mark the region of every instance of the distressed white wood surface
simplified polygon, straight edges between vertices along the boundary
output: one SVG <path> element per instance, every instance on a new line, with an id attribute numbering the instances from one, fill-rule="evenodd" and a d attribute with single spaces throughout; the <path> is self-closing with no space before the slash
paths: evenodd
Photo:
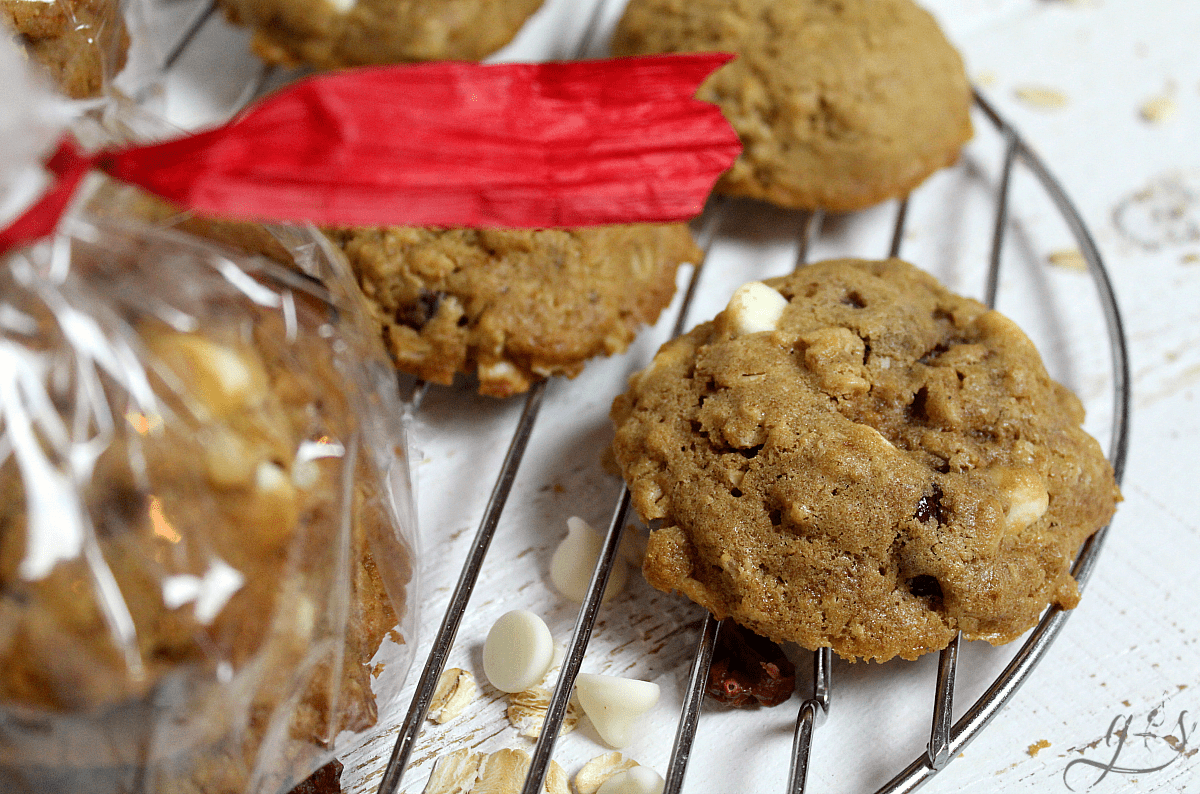
<path id="1" fill-rule="evenodd" d="M 1130 343 L 1133 373 L 1133 431 L 1122 505 L 1086 595 L 1046 659 L 996 722 L 924 790 L 932 792 L 1175 792 L 1200 788 L 1196 715 L 1200 713 L 1200 612 L 1195 560 L 1200 559 L 1200 524 L 1194 510 L 1200 426 L 1194 399 L 1200 376 L 1200 114 L 1200 3 L 1177 0 L 927 0 L 968 61 L 969 74 L 1058 175 L 1095 236 L 1115 284 Z M 478 704 L 448 726 L 427 725 L 402 788 L 419 793 L 436 755 L 454 748 L 533 747 L 506 723 L 502 698 L 484 683 L 479 654 L 491 621 L 512 607 L 541 613 L 559 642 L 567 643 L 576 611 L 550 589 L 545 571 L 570 514 L 606 526 L 620 484 L 598 463 L 609 434 L 608 402 L 669 332 L 672 312 L 621 357 L 593 363 L 577 381 L 553 383 L 449 664 L 474 671 L 482 683 Z M 393 669 L 380 677 L 382 724 L 398 722 L 480 518 L 522 402 L 477 398 L 467 386 L 430 391 L 413 426 L 423 569 L 418 663 L 398 694 Z M 1064 225 L 1026 173 L 1017 180 L 999 307 L 1032 333 L 1052 373 L 1077 391 L 1089 409 L 1088 426 L 1107 447 L 1112 387 L 1104 328 L 1088 277 L 1047 263 L 1049 253 L 1074 246 Z M 935 659 L 877 665 L 835 663 L 833 711 L 817 734 L 811 791 L 872 791 L 922 752 L 930 723 Z M 682 600 L 655 592 L 634 576 L 624 595 L 605 606 L 583 670 L 648 678 L 663 686 L 663 698 L 627 755 L 664 771 L 700 612 Z M 957 167 L 936 176 L 915 198 L 902 253 L 961 291 L 979 296 L 991 231 L 991 190 L 1000 167 L 997 141 L 981 118 L 978 135 Z M 687 792 L 783 791 L 798 698 L 776 709 L 739 713 L 710 705 L 702 715 Z M 735 204 L 708 269 L 692 322 L 711 316 L 739 283 L 790 269 L 797 216 L 749 203 Z M 167 111 L 184 127 L 216 119 L 258 67 L 244 52 L 245 34 L 217 22 L 208 26 L 168 80 Z M 500 58 L 527 61 L 573 54 L 587 15 L 580 0 L 550 0 Z M 829 221 L 813 256 L 885 254 L 894 206 Z M 391 732 L 383 728 L 364 742 L 346 743 L 348 791 L 369 792 L 389 751 Z M 1012 651 L 968 644 L 960 665 L 960 709 L 984 688 Z M 606 750 L 586 723 L 561 740 L 555 756 L 571 775 L 589 758 Z M 1057 90 L 1067 102 L 1053 111 L 1018 98 L 1028 86 Z M 1139 115 L 1143 104 L 1158 97 L 1175 115 L 1153 122 Z M 175 3 L 159 23 L 176 31 L 188 5 Z M 797 651 L 803 678 L 809 657 Z M 619 1 L 604 16 L 610 28 Z"/>

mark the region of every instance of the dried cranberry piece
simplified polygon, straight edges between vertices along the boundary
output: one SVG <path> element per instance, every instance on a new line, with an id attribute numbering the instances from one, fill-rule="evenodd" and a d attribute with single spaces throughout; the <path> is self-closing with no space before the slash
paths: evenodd
<path id="1" fill-rule="evenodd" d="M 795 688 L 795 668 L 777 644 L 727 619 L 721 624 L 707 683 L 707 694 L 720 702 L 739 708 L 745 708 L 757 705 L 776 706 L 788 700 Z"/>

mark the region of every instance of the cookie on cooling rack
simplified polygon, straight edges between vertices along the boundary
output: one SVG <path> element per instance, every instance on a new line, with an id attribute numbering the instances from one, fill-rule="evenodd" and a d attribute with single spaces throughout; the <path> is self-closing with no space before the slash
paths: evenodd
<path id="1" fill-rule="evenodd" d="M 345 253 L 384 330 L 384 337 L 399 368 L 431 382 L 450 384 L 456 372 L 477 373 L 480 393 L 503 397 L 526 391 L 533 381 L 553 375 L 575 376 L 588 358 L 624 351 L 640 325 L 653 322 L 673 296 L 677 265 L 701 256 L 685 224 L 633 224 L 589 228 L 548 230 L 444 229 L 397 227 L 328 231 Z"/>
<path id="2" fill-rule="evenodd" d="M 116 74 L 124 65 L 129 44 L 129 37 L 116 1 L 109 0 L 0 0 L 0 27 L 6 27 L 17 35 L 32 59 L 44 68 L 61 91 L 72 98 L 86 98 L 100 95 L 106 79 Z"/>
<path id="3" fill-rule="evenodd" d="M 530 15 L 540 7 L 543 0 L 220 0 L 230 21 L 254 29 L 253 48 L 265 61 L 287 65 L 307 65 L 324 68 L 439 60 L 479 60 L 508 43 Z"/>
<path id="4" fill-rule="evenodd" d="M 613 38 L 614 55 L 727 50 L 740 56 L 707 80 L 698 97 L 718 103 L 741 137 L 745 152 L 718 184 L 717 192 L 765 200 L 790 208 L 851 211 L 908 193 L 937 169 L 952 164 L 973 132 L 969 116 L 971 93 L 960 56 L 944 36 L 933 17 L 909 0 L 792 0 L 784 4 L 767 0 L 631 0 Z"/>
<path id="5" fill-rule="evenodd" d="M 838 260 L 808 266 L 789 276 L 744 286 L 716 319 L 663 346 L 648 369 L 632 378 L 628 392 L 614 401 L 615 455 L 643 520 L 661 523 L 651 534 L 643 572 L 655 588 L 680 591 L 721 618 L 731 618 L 775 641 L 794 641 L 810 649 L 827 646 L 846 658 L 911 658 L 944 647 L 957 631 L 996 644 L 1012 640 L 1032 626 L 1048 603 L 1073 608 L 1080 594 L 1068 568 L 1082 541 L 1109 521 L 1120 495 L 1098 444 L 1081 429 L 1084 408 L 1073 394 L 1048 376 L 1032 343 L 1010 320 L 971 299 L 956 296 L 911 264 L 893 261 Z"/>

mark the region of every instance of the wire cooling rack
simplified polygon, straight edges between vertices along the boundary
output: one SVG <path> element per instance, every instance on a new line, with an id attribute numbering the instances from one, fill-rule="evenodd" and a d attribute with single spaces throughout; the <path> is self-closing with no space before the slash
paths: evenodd
<path id="1" fill-rule="evenodd" d="M 1091 235 L 1060 185 L 1035 153 L 978 92 L 975 119 L 990 141 L 972 143 L 959 166 L 934 178 L 911 197 L 865 213 L 827 218 L 820 213 L 786 213 L 760 204 L 714 198 L 693 226 L 706 257 L 694 267 L 673 307 L 672 337 L 715 312 L 739 282 L 782 273 L 723 267 L 717 262 L 748 257 L 801 268 L 813 255 L 906 256 L 915 239 L 918 265 L 932 257 L 939 276 L 958 292 L 977 292 L 990 307 L 998 303 L 1036 338 L 1053 374 L 1081 391 L 1093 415 L 1092 433 L 1108 430 L 1108 455 L 1120 482 L 1126 458 L 1130 407 L 1128 356 L 1120 315 L 1108 276 Z M 466 499 L 457 512 L 481 515 L 453 589 L 436 588 L 428 601 L 445 609 L 435 635 L 418 646 L 423 668 L 406 690 L 407 712 L 381 707 L 381 722 L 399 724 L 374 736 L 372 747 L 350 771 L 352 791 L 394 794 L 452 745 L 448 734 L 431 735 L 422 729 L 438 679 L 452 655 L 477 656 L 482 637 L 460 631 L 468 614 L 526 605 L 496 595 L 496 588 L 523 590 L 531 583 L 519 573 L 478 586 L 545 406 L 572 400 L 570 389 L 546 398 L 557 384 L 539 383 L 527 393 L 511 434 L 494 421 L 488 428 L 490 443 L 508 444 L 488 499 L 478 514 Z M 983 671 L 958 668 L 964 646 L 957 637 L 941 654 L 928 684 L 917 684 L 933 717 L 923 752 L 890 778 L 857 776 L 849 790 L 904 793 L 917 789 L 947 765 L 1003 709 L 1048 650 L 1070 613 L 1051 607 L 1014 652 L 984 651 Z M 612 656 L 611 641 L 598 652 L 592 642 L 601 613 L 601 599 L 629 524 L 629 493 L 623 486 L 609 512 L 604 544 L 583 605 L 578 610 L 522 794 L 541 791 L 577 674 L 586 659 Z M 673 642 L 690 646 L 686 666 L 665 773 L 667 794 L 681 792 L 697 740 L 703 733 L 704 689 L 720 624 L 708 616 L 648 639 Z M 809 770 L 821 759 L 820 727 L 836 704 L 833 680 L 837 663 L 826 649 L 810 654 L 810 676 L 799 676 L 801 693 L 787 758 L 786 792 L 810 791 Z M 168 77 L 184 57 L 196 57 L 205 29 L 211 29 L 215 5 L 169 4 L 170 28 L 184 32 L 163 62 Z M 621 3 L 594 2 L 585 25 L 543 52 L 548 58 L 599 54 L 603 32 L 617 18 Z M 235 107 L 293 76 L 265 66 L 226 79 L 225 107 Z M 1086 302 L 1073 299 L 1083 275 L 1048 272 L 1043 254 L 1057 243 L 1075 251 L 1094 287 Z M 1108 528 L 1096 533 L 1082 548 L 1072 568 L 1081 590 L 1088 581 Z M 607 371 L 608 399 L 624 388 L 624 377 L 637 363 L 589 365 Z M 848 675 L 849 707 L 861 710 L 863 675 Z M 888 664 L 874 682 L 887 689 L 888 677 L 901 679 L 912 690 L 911 675 Z M 974 701 L 954 714 L 962 678 L 971 678 Z M 411 400 L 418 426 L 423 422 L 425 387 L 416 383 Z M 475 748 L 502 733 L 503 727 L 478 740 L 478 730 L 459 738 Z M 646 364 L 653 348 L 642 342 L 625 357 Z M 244 35 L 227 31 L 218 36 L 222 47 L 244 45 Z M 743 790 L 777 790 L 741 776 L 736 786 Z M 605 631 L 622 622 L 620 599 Z M 711 781 L 708 774 L 692 781 L 698 791 Z M 538 547 L 541 556 L 558 541 L 556 536 Z M 436 408 L 434 425 L 444 428 L 444 412 Z M 777 746 L 788 742 L 777 731 L 769 739 Z M 725 713 L 720 728 L 738 717 Z M 729 790 L 728 777 L 714 790 Z"/>

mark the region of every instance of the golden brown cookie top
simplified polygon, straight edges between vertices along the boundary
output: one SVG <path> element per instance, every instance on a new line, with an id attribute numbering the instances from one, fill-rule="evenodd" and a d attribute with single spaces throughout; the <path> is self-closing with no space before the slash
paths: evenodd
<path id="1" fill-rule="evenodd" d="M 481 393 L 502 397 L 525 391 L 532 382 L 551 375 L 577 375 L 588 358 L 624 351 L 640 325 L 653 322 L 674 294 L 676 266 L 700 256 L 685 224 L 634 224 L 575 229 L 527 230 L 442 229 L 402 227 L 330 231 L 332 238 L 343 248 L 383 330 L 397 367 L 434 383 L 449 384 L 457 372 L 478 374 Z"/>
<path id="2" fill-rule="evenodd" d="M 1032 344 L 1010 320 L 972 300 L 951 294 L 931 276 L 900 260 L 840 260 L 817 264 L 740 292 L 725 312 L 662 348 L 649 368 L 631 379 L 629 391 L 614 401 L 615 453 L 642 518 L 662 523 L 651 535 L 644 572 L 659 589 L 680 591 L 722 618 L 728 616 L 775 641 L 793 640 L 811 649 L 828 645 L 845 658 L 910 658 L 944 647 L 957 631 L 996 643 L 1011 641 L 1033 625 L 1047 604 L 1073 607 L 1079 595 L 1068 568 L 1081 542 L 1107 522 L 1120 495 L 1097 443 L 1080 428 L 1084 410 L 1076 397 L 1048 376 Z"/>
<path id="3" fill-rule="evenodd" d="M 231 20 L 254 29 L 253 49 L 266 61 L 288 65 L 305 64 L 321 68 L 438 60 L 480 60 L 509 42 L 531 14 L 539 8 L 543 0 L 220 0 Z"/>
<path id="4" fill-rule="evenodd" d="M 718 103 L 743 140 L 744 153 L 717 186 L 718 192 L 770 201 L 785 207 L 850 211 L 908 193 L 936 169 L 953 163 L 972 132 L 969 116 L 971 93 L 960 56 L 944 36 L 932 16 L 909 0 L 793 0 L 784 4 L 767 0 L 631 0 L 613 38 L 614 55 L 727 50 L 740 56 L 707 80 L 698 97 Z"/>

